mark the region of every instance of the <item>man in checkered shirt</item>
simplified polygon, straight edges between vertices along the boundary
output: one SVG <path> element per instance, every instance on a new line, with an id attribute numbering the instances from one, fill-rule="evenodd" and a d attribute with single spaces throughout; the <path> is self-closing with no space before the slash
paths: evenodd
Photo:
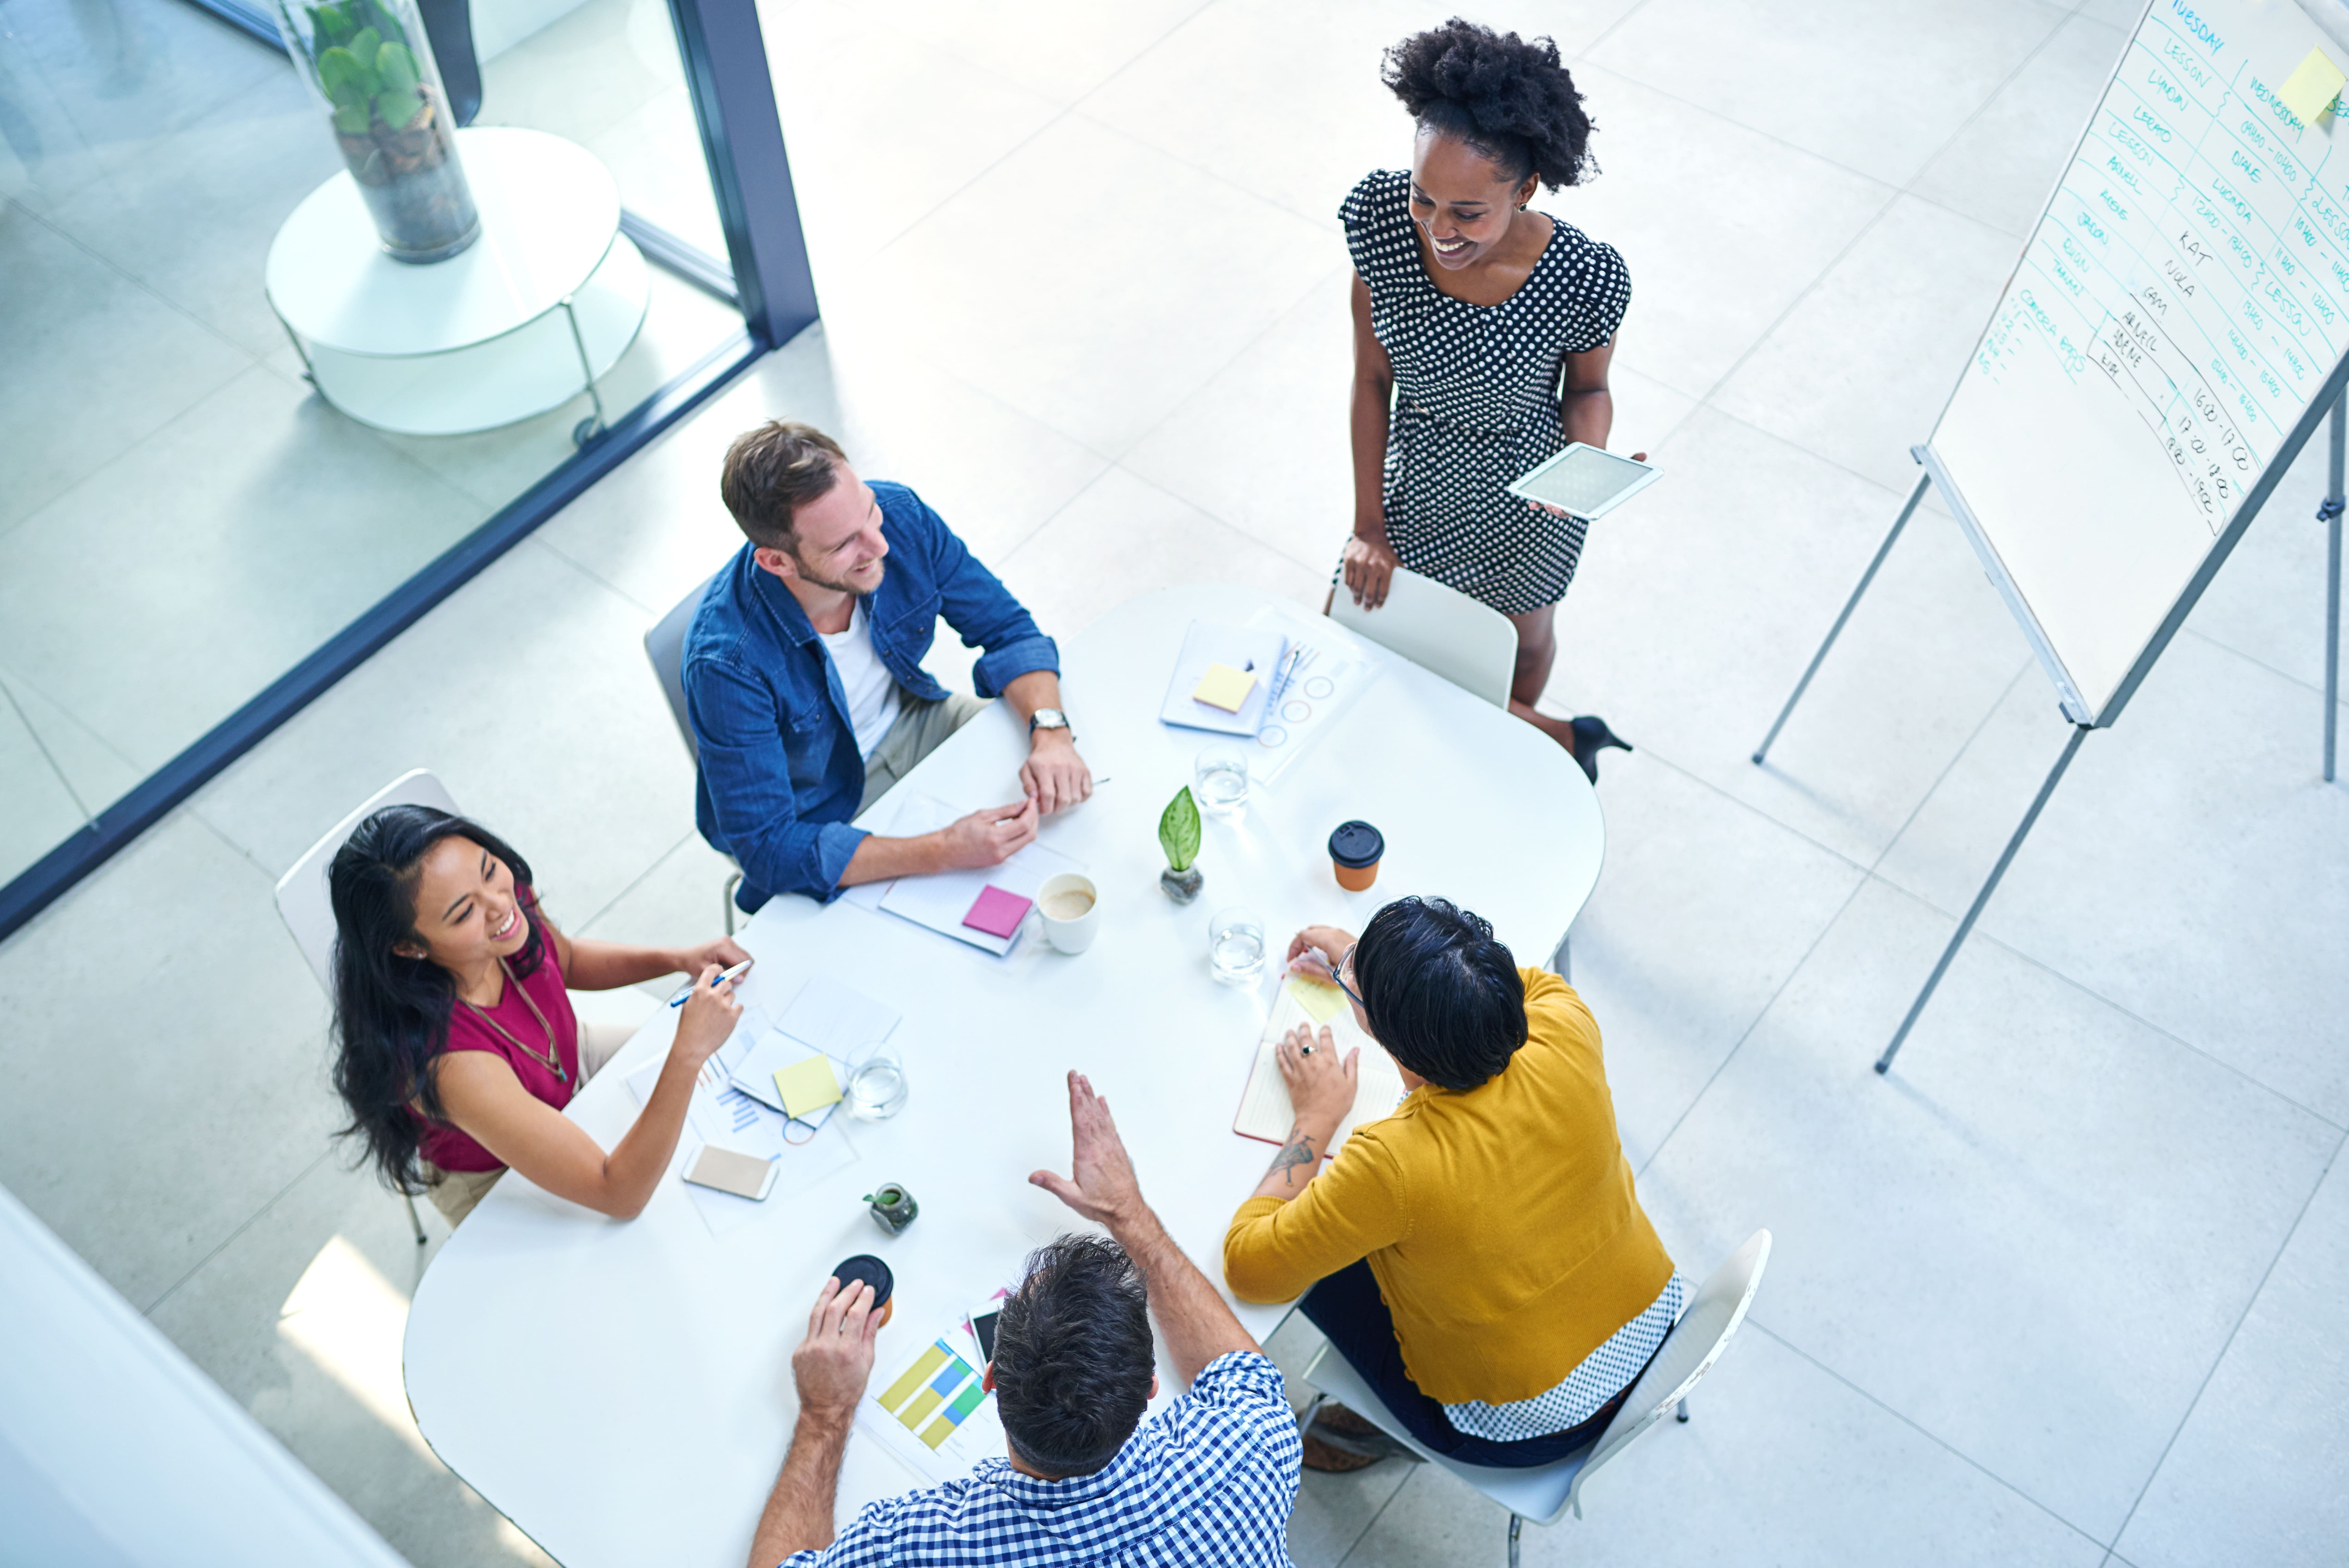
<path id="1" fill-rule="evenodd" d="M 792 1362 L 801 1408 L 788 1455 L 757 1530 L 749 1568 L 891 1568 L 1112 1563 L 1123 1568 L 1205 1563 L 1289 1566 L 1285 1531 L 1299 1480 L 1300 1443 L 1279 1374 L 1145 1204 L 1106 1105 L 1081 1075 L 1070 1074 L 1074 1180 L 1040 1170 L 1030 1179 L 1110 1231 L 1110 1239 L 1069 1234 L 1033 1254 L 1027 1280 L 1002 1307 L 986 1386 L 995 1392 L 1009 1453 L 945 1486 L 870 1503 L 834 1538 L 835 1491 L 842 1454 L 873 1368 L 878 1322 L 870 1284 L 826 1282 Z M 1157 1389 L 1148 1315 L 1154 1311 L 1174 1365 L 1189 1379 L 1188 1392 L 1146 1423 L 1141 1417 Z"/>

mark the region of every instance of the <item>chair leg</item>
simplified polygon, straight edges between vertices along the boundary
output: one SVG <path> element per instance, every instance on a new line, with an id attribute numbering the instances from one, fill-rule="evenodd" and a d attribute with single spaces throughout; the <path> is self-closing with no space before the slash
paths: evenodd
<path id="1" fill-rule="evenodd" d="M 416 1244 L 421 1247 L 427 1243 L 427 1235 L 413 1200 L 412 1196 L 403 1193 L 402 1197 Z"/>
<path id="2" fill-rule="evenodd" d="M 737 908 L 734 898 L 735 892 L 742 881 L 742 875 L 739 870 L 730 876 L 723 886 L 721 897 L 723 907 L 724 932 L 730 938 L 736 934 L 736 920 Z"/>
<path id="3" fill-rule="evenodd" d="M 1686 1424 L 1690 1419 L 1690 1415 L 1687 1401 L 1683 1398 L 1677 1403 L 1675 1418 L 1678 1423 Z"/>
<path id="4" fill-rule="evenodd" d="M 1297 1422 L 1300 1436 L 1309 1431 L 1320 1407 L 1326 1400 L 1327 1396 L 1317 1391 L 1305 1407 L 1298 1414 Z"/>
<path id="5" fill-rule="evenodd" d="M 1508 1537 L 1508 1568 L 1519 1568 L 1520 1553 L 1520 1533 L 1523 1522 L 1523 1518 L 1512 1511 Z"/>

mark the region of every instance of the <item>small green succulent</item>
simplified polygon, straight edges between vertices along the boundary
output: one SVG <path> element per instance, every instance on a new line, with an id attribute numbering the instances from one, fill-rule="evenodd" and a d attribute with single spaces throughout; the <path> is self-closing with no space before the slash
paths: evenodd
<path id="1" fill-rule="evenodd" d="M 419 68 L 399 21 L 379 0 L 333 0 L 306 7 L 314 30 L 314 71 L 318 87 L 333 106 L 333 119 L 338 133 L 357 137 L 369 134 L 377 119 L 394 131 L 410 124 L 424 106 Z"/>
<path id="2" fill-rule="evenodd" d="M 1178 790 L 1163 813 L 1158 827 L 1158 837 L 1172 870 L 1179 874 L 1187 871 L 1196 860 L 1201 842 L 1201 818 L 1190 788 L 1186 785 Z"/>

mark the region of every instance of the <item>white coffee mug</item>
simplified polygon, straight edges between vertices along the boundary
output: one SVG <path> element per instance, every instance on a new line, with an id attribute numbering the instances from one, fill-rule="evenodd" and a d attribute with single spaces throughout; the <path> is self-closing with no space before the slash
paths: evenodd
<path id="1" fill-rule="evenodd" d="M 1083 952 L 1092 943 L 1099 926 L 1099 903 L 1096 886 L 1085 876 L 1069 873 L 1056 875 L 1046 880 L 1039 891 L 1037 906 L 1045 937 L 1051 947 L 1067 955 Z"/>

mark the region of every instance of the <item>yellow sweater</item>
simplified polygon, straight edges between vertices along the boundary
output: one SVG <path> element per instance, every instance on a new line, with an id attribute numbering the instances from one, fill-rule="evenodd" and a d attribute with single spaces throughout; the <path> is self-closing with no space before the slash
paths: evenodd
<path id="1" fill-rule="evenodd" d="M 1500 1075 L 1465 1094 L 1429 1084 L 1413 1092 L 1392 1117 L 1358 1127 L 1334 1161 L 1291 1200 L 1254 1197 L 1240 1206 L 1225 1240 L 1226 1281 L 1242 1300 L 1281 1302 L 1366 1256 L 1392 1315 L 1407 1372 L 1421 1389 L 1441 1403 L 1506 1403 L 1545 1393 L 1661 1293 L 1674 1268 L 1640 1205 L 1619 1139 L 1595 1021 L 1575 990 L 1547 971 L 1523 970 L 1530 1036 Z"/>

